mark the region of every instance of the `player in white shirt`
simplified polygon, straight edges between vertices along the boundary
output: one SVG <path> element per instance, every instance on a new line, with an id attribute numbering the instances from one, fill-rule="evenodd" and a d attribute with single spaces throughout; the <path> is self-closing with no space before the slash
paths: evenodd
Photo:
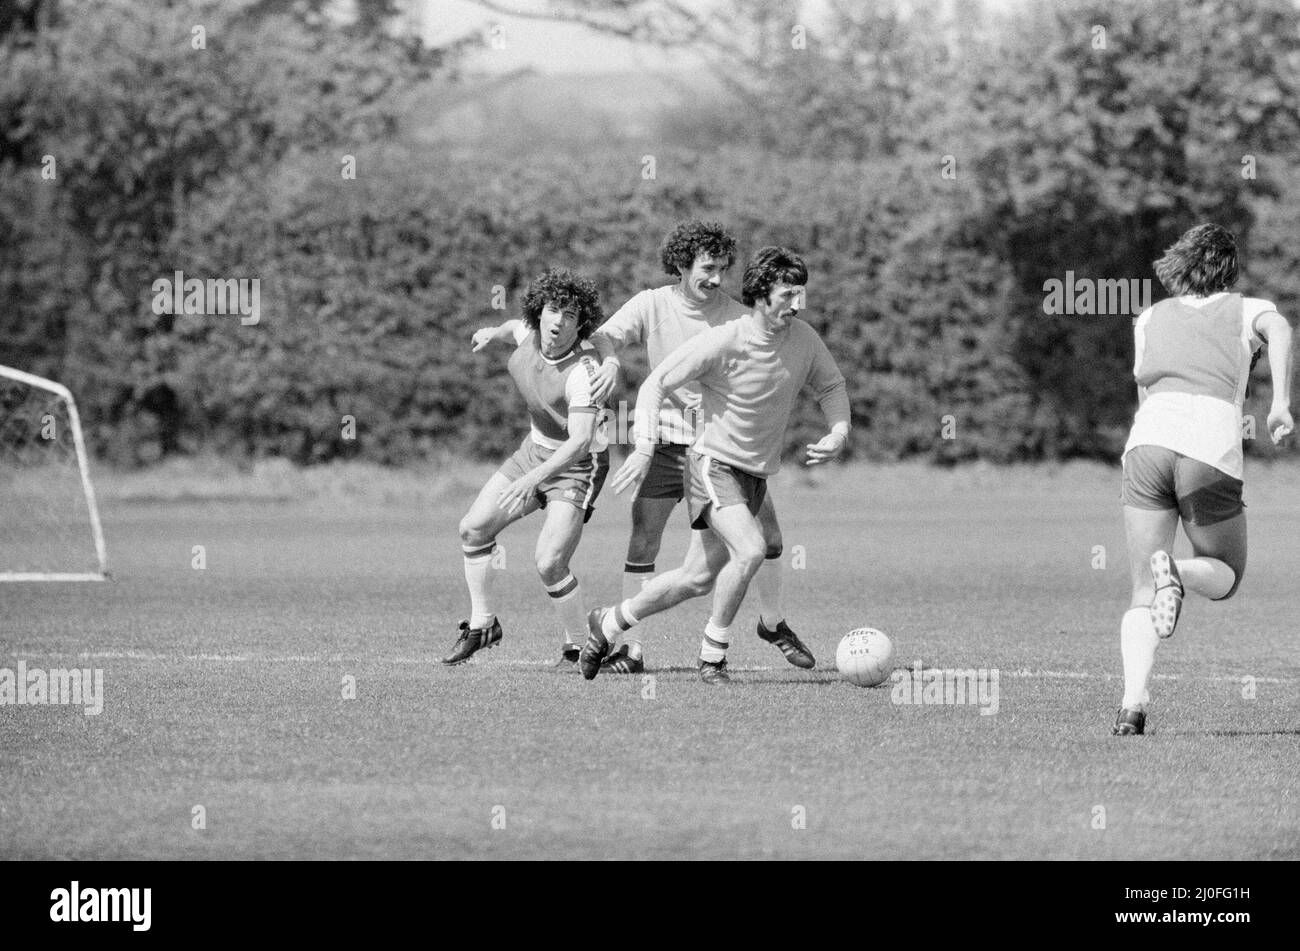
<path id="1" fill-rule="evenodd" d="M 638 293 L 609 318 L 592 337 L 592 343 L 606 355 L 593 388 L 593 398 L 606 401 L 616 379 L 619 365 L 616 353 L 632 345 L 644 345 L 651 371 L 683 344 L 710 329 L 750 314 L 752 309 L 731 298 L 720 287 L 735 258 L 736 240 L 718 223 L 690 220 L 679 223 L 666 237 L 660 250 L 661 268 L 677 282 Z M 677 504 L 683 500 L 687 450 L 696 435 L 701 394 L 699 384 L 691 382 L 666 394 L 657 414 L 654 433 L 635 432 L 637 443 L 652 444 L 651 451 L 631 455 L 627 463 L 642 480 L 632 504 L 632 528 L 624 565 L 623 598 L 633 598 L 654 575 L 666 523 Z M 759 601 L 758 637 L 776 646 L 792 665 L 813 668 L 816 659 L 788 625 L 782 605 L 783 539 L 770 493 L 765 496 L 757 517 L 766 541 L 765 560 L 753 584 Z M 632 633 L 604 665 L 608 672 L 629 674 L 644 671 L 643 642 L 648 624 Z"/>
<path id="2" fill-rule="evenodd" d="M 1251 370 L 1262 349 L 1266 347 L 1272 382 L 1272 402 L 1266 425 L 1275 443 L 1294 430 L 1290 408 L 1292 328 L 1270 301 L 1229 292 L 1239 275 L 1235 237 L 1220 226 L 1205 223 L 1189 230 L 1154 265 L 1158 277 L 1172 296 L 1144 311 L 1135 322 L 1135 373 L 1140 403 L 1124 453 L 1122 490 L 1132 581 L 1132 599 L 1120 627 L 1125 693 L 1111 733 L 1120 736 L 1144 734 L 1149 700 L 1148 685 L 1159 640 L 1172 636 L 1181 612 L 1185 587 L 1215 601 L 1232 597 L 1243 578 L 1246 562 L 1246 525 L 1243 501 L 1242 411 Z M 1171 553 L 1180 521 L 1193 548 L 1192 558 L 1175 560 Z"/>
<path id="3" fill-rule="evenodd" d="M 697 381 L 703 397 L 700 429 L 688 455 L 686 494 L 693 535 L 683 566 L 655 577 L 632 597 L 588 615 L 589 633 L 578 662 L 584 678 L 594 679 L 617 643 L 643 619 L 713 591 L 713 610 L 704 631 L 698 665 L 701 681 L 713 685 L 729 683 L 726 655 L 730 642 L 730 628 L 750 583 L 763 564 L 766 540 L 758 519 L 768 479 L 779 470 L 786 428 L 800 389 L 811 386 L 831 428 L 829 434 L 808 447 L 807 465 L 818 465 L 837 457 L 846 446 L 850 424 L 850 405 L 845 378 L 814 328 L 796 316 L 804 305 L 808 271 L 801 258 L 787 248 L 772 246 L 758 250 L 746 267 L 743 282 L 744 300 L 753 313 L 703 332 L 668 355 L 647 378 L 637 395 L 637 422 L 640 433 L 651 433 L 665 393 Z M 612 478 L 615 491 L 637 487 L 646 470 L 635 459 L 653 453 L 653 436 L 638 436 L 637 450 Z"/>
<path id="4" fill-rule="evenodd" d="M 591 398 L 591 382 L 597 368 L 596 352 L 585 342 L 602 317 L 595 285 L 562 269 L 551 269 L 531 283 L 525 294 L 522 320 L 509 320 L 496 327 L 482 328 L 473 335 L 474 351 L 496 341 L 515 344 L 507 367 L 525 403 L 531 428 L 518 449 L 488 481 L 459 525 L 467 584 L 471 600 L 471 618 L 460 623 L 457 641 L 443 663 L 453 665 L 464 662 L 479 649 L 493 646 L 503 635 L 491 598 L 492 561 L 497 535 L 509 525 L 543 507 L 547 515 L 536 545 L 536 566 L 566 637 L 560 665 L 575 669 L 579 650 L 576 639 L 586 631 L 582 591 L 568 567 L 609 469 L 603 407 Z"/>

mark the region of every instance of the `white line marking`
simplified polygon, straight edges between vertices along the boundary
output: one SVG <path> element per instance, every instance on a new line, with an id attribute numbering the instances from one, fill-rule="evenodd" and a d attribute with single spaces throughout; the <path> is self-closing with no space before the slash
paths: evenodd
<path id="1" fill-rule="evenodd" d="M 1121 674 L 1100 674 L 1081 672 L 1020 669 L 1022 670 L 1001 670 L 999 676 L 1022 679 L 1068 680 L 1099 680 L 1110 681 L 1123 679 Z M 1186 675 L 1153 673 L 1152 680 L 1220 682 L 1240 684 L 1247 675 L 1243 674 L 1234 676 L 1216 675 Z M 1298 682 L 1292 679 L 1255 676 L 1253 680 L 1257 683 L 1278 684 L 1292 684 Z M 905 671 L 910 668 L 897 668 Z"/>
<path id="2" fill-rule="evenodd" d="M 56 660 L 74 657 L 79 660 L 126 660 L 162 662 L 232 663 L 369 664 L 409 665 L 442 667 L 438 657 L 386 656 L 308 655 L 217 654 L 213 653 L 182 654 L 139 650 L 63 652 L 11 650 L 7 653 L 15 658 Z M 1001 677 L 1021 679 L 1122 681 L 1122 675 L 1066 671 L 1019 669 L 998 671 Z M 1245 676 L 1161 674 L 1153 674 L 1154 680 L 1213 682 L 1241 684 Z M 553 665 L 554 659 L 514 659 L 502 661 L 486 658 L 491 664 L 478 665 L 475 659 L 466 663 L 481 666 L 521 668 L 549 667 Z M 1253 676 L 1257 684 L 1295 685 L 1299 679 Z M 770 672 L 779 669 L 771 666 L 731 666 L 732 672 Z M 816 668 L 815 673 L 834 673 L 833 667 Z M 953 669 L 926 665 L 923 670 Z M 910 673 L 912 668 L 898 666 L 897 671 Z M 655 669 L 648 669 L 646 673 L 655 673 Z"/>
<path id="3" fill-rule="evenodd" d="M 443 666 L 438 657 L 383 656 L 371 657 L 339 655 L 266 655 L 244 654 L 182 654 L 136 650 L 114 651 L 53 652 L 45 651 L 11 650 L 8 655 L 29 660 L 58 660 L 73 657 L 81 661 L 102 660 L 124 660 L 160 662 L 237 663 L 290 663 L 331 664 L 338 663 Z M 489 666 L 526 668 L 547 667 L 554 665 L 554 659 L 516 659 L 494 662 Z M 776 669 L 768 666 L 730 667 L 734 671 L 755 672 L 770 671 Z M 476 664 L 477 660 L 470 660 L 467 664 Z"/>

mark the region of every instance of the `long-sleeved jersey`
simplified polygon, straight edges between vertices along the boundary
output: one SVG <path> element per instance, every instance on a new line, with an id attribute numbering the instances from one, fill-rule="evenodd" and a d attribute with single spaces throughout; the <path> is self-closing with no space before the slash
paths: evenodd
<path id="1" fill-rule="evenodd" d="M 821 338 L 809 324 L 795 317 L 786 328 L 771 335 L 760 328 L 752 316 L 742 317 L 696 336 L 665 358 L 646 380 L 637 397 L 637 432 L 648 432 L 649 417 L 662 402 L 665 378 L 676 384 L 684 377 L 699 384 L 702 399 L 698 434 L 692 448 L 744 472 L 766 478 L 778 472 L 785 431 L 799 389 L 810 383 L 829 422 L 848 425 L 850 417 L 846 381 Z M 638 436 L 639 448 L 650 441 Z"/>

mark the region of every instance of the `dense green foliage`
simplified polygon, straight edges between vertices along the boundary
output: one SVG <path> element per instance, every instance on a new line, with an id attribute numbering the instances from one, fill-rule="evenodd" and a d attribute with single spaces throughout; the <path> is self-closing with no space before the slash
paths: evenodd
<path id="1" fill-rule="evenodd" d="M 63 379 L 76 390 L 97 453 L 127 465 L 199 450 L 310 461 L 355 455 L 392 464 L 444 452 L 498 455 L 521 437 L 519 406 L 505 374 L 505 349 L 469 353 L 471 329 L 515 314 L 527 280 L 548 265 L 567 265 L 595 279 L 608 313 L 639 289 L 664 282 L 656 247 L 674 221 L 695 215 L 728 223 L 746 255 L 767 242 L 800 250 L 811 265 L 809 313 L 848 376 L 856 421 L 852 452 L 871 458 L 1022 460 L 1114 456 L 1133 408 L 1127 317 L 1045 315 L 1044 281 L 1065 276 L 1153 281 L 1150 261 L 1188 225 L 1209 217 L 1238 231 L 1246 268 L 1242 288 L 1300 314 L 1295 222 L 1300 219 L 1300 189 L 1287 174 L 1300 158 L 1300 16 L 1285 0 L 1066 4 L 973 25 L 955 37 L 889 11 L 853 15 L 841 4 L 831 40 L 781 51 L 786 25 L 763 22 L 771 69 L 753 69 L 730 116 L 709 105 L 664 121 L 647 178 L 644 145 L 616 137 L 598 151 L 465 155 L 419 141 L 410 96 L 451 61 L 378 33 L 287 13 L 288 4 L 142 6 L 65 2 L 52 22 L 0 25 L 0 361 Z M 261 319 L 154 314 L 152 282 L 181 270 L 187 277 L 259 279 Z M 801 403 L 789 443 L 807 443 L 823 425 L 815 404 Z M 645 368 L 633 358 L 625 382 L 635 387 Z M 205 24 L 206 49 L 192 48 L 195 23 Z M 42 179 L 44 156 L 55 156 L 57 177 Z M 396 8 L 371 3 L 377 22 Z"/>

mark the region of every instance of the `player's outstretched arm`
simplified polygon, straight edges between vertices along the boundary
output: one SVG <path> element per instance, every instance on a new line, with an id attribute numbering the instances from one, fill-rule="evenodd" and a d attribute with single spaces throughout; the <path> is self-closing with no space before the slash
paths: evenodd
<path id="1" fill-rule="evenodd" d="M 616 383 L 621 364 L 617 354 L 631 344 L 644 342 L 650 312 L 645 292 L 635 296 L 616 311 L 592 336 L 589 341 L 600 355 L 600 368 L 591 381 L 591 395 L 594 402 L 606 403 Z"/>
<path id="2" fill-rule="evenodd" d="M 816 443 L 807 445 L 807 465 L 812 466 L 824 463 L 840 455 L 846 446 L 850 427 L 850 403 L 845 379 L 823 341 L 818 336 L 814 340 L 814 356 L 808 380 L 814 388 L 821 408 L 830 428 L 829 433 Z"/>
<path id="3" fill-rule="evenodd" d="M 482 327 L 475 331 L 472 337 L 472 352 L 477 352 L 493 342 L 503 342 L 518 343 L 524 331 L 524 325 L 522 320 L 516 318 L 507 320 L 497 326 Z"/>
<path id="4" fill-rule="evenodd" d="M 638 391 L 636 399 L 633 430 L 637 435 L 635 448 L 611 479 L 611 486 L 616 495 L 630 489 L 635 493 L 648 473 L 654 450 L 658 411 L 662 403 L 665 389 L 662 379 L 662 372 L 667 363 L 667 361 L 648 376 Z"/>
<path id="5" fill-rule="evenodd" d="M 598 410 L 594 407 L 572 407 L 568 415 L 568 437 L 547 460 L 507 486 L 502 492 L 498 500 L 499 507 L 509 512 L 518 509 L 531 498 L 538 486 L 548 479 L 565 471 L 589 451 L 596 428 Z"/>
<path id="6" fill-rule="evenodd" d="M 593 403 L 602 404 L 607 403 L 617 381 L 620 368 L 620 363 L 615 352 L 615 343 L 609 336 L 598 331 L 589 340 L 600 360 L 598 368 L 590 377 L 590 397 Z"/>
<path id="7" fill-rule="evenodd" d="M 847 422 L 836 422 L 832 427 L 830 432 L 816 443 L 807 445 L 807 457 L 806 465 L 811 466 L 826 462 L 840 455 L 847 444 L 849 426 Z"/>
<path id="8" fill-rule="evenodd" d="M 634 430 L 637 435 L 636 448 L 612 478 L 611 485 L 617 495 L 628 489 L 637 490 L 648 472 L 654 448 L 659 410 L 667 393 L 671 393 L 685 384 L 701 377 L 723 359 L 722 339 L 710 331 L 685 343 L 668 355 L 643 383 L 638 392 L 635 405 Z"/>
<path id="9" fill-rule="evenodd" d="M 1258 319 L 1256 328 L 1267 344 L 1273 396 L 1266 424 L 1275 444 L 1294 430 L 1294 421 L 1290 410 L 1292 367 L 1292 329 L 1286 319 L 1276 312 L 1269 312 Z"/>

